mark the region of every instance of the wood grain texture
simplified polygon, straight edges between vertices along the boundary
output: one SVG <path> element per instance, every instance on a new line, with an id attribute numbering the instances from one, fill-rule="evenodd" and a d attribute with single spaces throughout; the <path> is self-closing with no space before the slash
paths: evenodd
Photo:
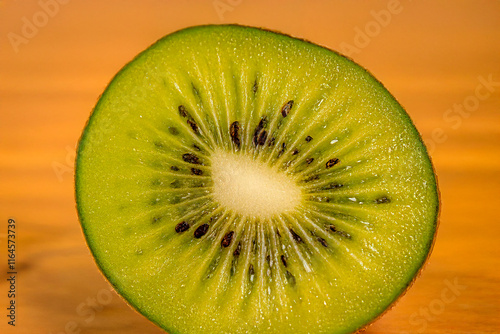
<path id="1" fill-rule="evenodd" d="M 425 269 L 415 284 L 393 309 L 367 329 L 366 333 L 500 333 L 500 213 L 500 1 L 315 1 L 237 1 L 217 11 L 216 6 L 228 1 L 74 1 L 50 7 L 55 1 L 24 1 L 0 0 L 0 218 L 2 222 L 0 229 L 0 333 L 163 333 L 159 329 L 133 310 L 116 294 L 98 271 L 86 246 L 76 215 L 72 181 L 74 149 L 85 122 L 99 95 L 113 75 L 136 54 L 167 33 L 195 24 L 218 23 L 238 23 L 276 29 L 351 54 L 352 58 L 373 72 L 405 107 L 431 149 L 441 191 L 441 223 L 434 251 Z M 8 217 L 17 222 L 17 320 L 15 329 L 7 325 L 6 238 Z M 366 38 L 359 37 L 360 31 L 368 34 Z"/>

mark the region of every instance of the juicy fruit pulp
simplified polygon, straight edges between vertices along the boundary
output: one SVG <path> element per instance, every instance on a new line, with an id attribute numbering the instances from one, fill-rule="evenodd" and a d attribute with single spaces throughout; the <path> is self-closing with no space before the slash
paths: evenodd
<path id="1" fill-rule="evenodd" d="M 424 146 L 406 113 L 377 80 L 351 61 L 331 51 L 291 37 L 253 28 L 234 26 L 209 26 L 186 29 L 165 37 L 137 57 L 117 74 L 101 97 L 83 133 L 77 153 L 76 190 L 79 215 L 89 245 L 103 273 L 134 308 L 171 333 L 343 333 L 357 330 L 381 314 L 407 288 L 427 258 L 435 235 L 438 201 L 435 177 Z"/>

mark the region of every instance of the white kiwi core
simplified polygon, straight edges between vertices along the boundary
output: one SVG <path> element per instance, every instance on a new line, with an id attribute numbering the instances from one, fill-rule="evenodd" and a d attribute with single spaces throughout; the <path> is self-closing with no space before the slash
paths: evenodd
<path id="1" fill-rule="evenodd" d="M 230 153 L 222 151 L 217 151 L 211 157 L 214 198 L 225 207 L 240 215 L 264 219 L 287 212 L 292 211 L 301 203 L 302 195 L 301 189 L 292 178 L 281 172 L 274 170 L 266 164 L 254 160 L 244 154 Z"/>

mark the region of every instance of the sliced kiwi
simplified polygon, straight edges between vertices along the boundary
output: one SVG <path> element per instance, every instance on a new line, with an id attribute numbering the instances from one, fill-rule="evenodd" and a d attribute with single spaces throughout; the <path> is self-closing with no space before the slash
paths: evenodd
<path id="1" fill-rule="evenodd" d="M 428 257 L 436 232 L 438 204 L 436 181 L 431 163 L 419 135 L 405 111 L 376 79 L 360 66 L 330 50 L 289 36 L 254 28 L 235 26 L 205 26 L 186 29 L 164 37 L 130 62 L 114 78 L 97 103 L 79 142 L 76 170 L 76 194 L 79 216 L 88 244 L 102 272 L 131 305 L 169 333 L 346 333 L 358 330 L 378 317 L 407 289 Z"/>

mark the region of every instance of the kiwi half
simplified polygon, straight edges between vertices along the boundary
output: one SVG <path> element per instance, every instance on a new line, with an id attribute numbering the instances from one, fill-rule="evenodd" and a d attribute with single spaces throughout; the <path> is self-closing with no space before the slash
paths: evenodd
<path id="1" fill-rule="evenodd" d="M 432 165 L 419 135 L 407 114 L 387 90 L 363 68 L 335 52 L 299 39 L 261 29 L 231 25 L 193 27 L 168 35 L 137 56 L 116 75 L 97 103 L 79 142 L 76 169 L 76 197 L 79 216 L 87 242 L 102 272 L 133 307 L 170 333 L 346 333 L 358 330 L 381 314 L 406 290 L 426 260 L 432 246 L 437 225 L 438 195 Z"/>

